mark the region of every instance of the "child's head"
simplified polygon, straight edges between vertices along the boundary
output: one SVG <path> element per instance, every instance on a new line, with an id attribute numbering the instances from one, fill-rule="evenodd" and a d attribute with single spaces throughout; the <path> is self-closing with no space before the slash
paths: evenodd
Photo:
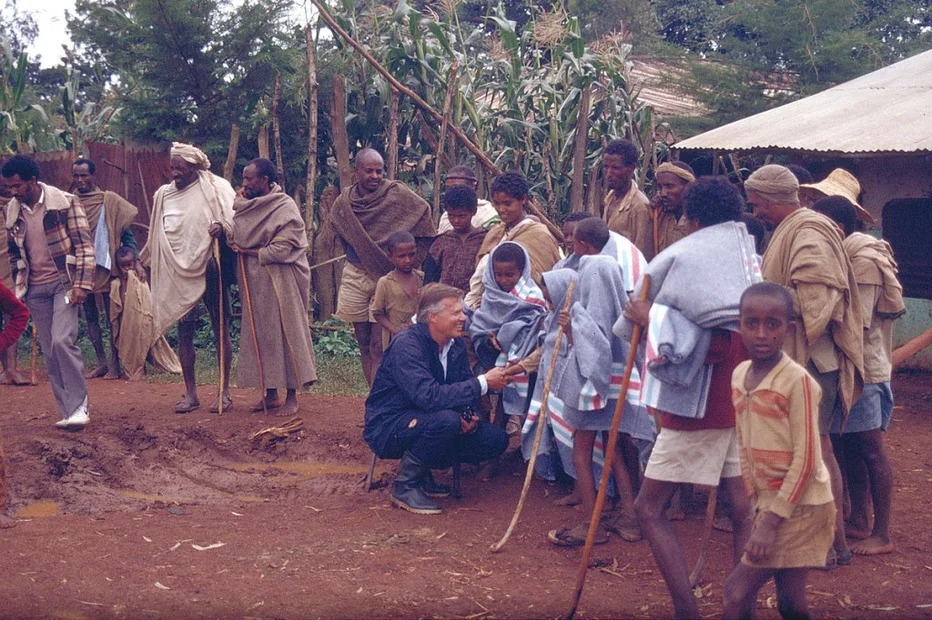
<path id="1" fill-rule="evenodd" d="M 574 243 L 575 253 L 580 256 L 599 254 L 608 242 L 610 235 L 607 225 L 601 218 L 589 217 L 577 223 L 574 233 Z"/>
<path id="2" fill-rule="evenodd" d="M 582 220 L 587 219 L 591 215 L 583 212 L 571 212 L 564 218 L 562 226 L 562 231 L 564 238 L 564 246 L 567 254 L 572 254 L 575 252 L 574 245 L 574 233 L 577 223 Z"/>
<path id="3" fill-rule="evenodd" d="M 525 207 L 529 194 L 529 185 L 527 180 L 522 174 L 515 172 L 505 172 L 494 179 L 491 186 L 491 195 L 492 203 L 506 227 L 510 227 L 519 222 L 526 216 Z"/>
<path id="4" fill-rule="evenodd" d="M 848 199 L 842 196 L 829 196 L 816 201 L 812 206 L 812 210 L 823 214 L 832 219 L 841 230 L 844 236 L 848 236 L 857 231 L 859 227 L 856 208 Z"/>
<path id="5" fill-rule="evenodd" d="M 471 220 L 477 211 L 478 201 L 476 192 L 473 187 L 459 185 L 448 188 L 444 195 L 444 205 L 450 224 L 457 233 L 468 233 L 472 227 Z"/>
<path id="6" fill-rule="evenodd" d="M 740 330 L 742 339 L 751 359 L 756 362 L 767 362 L 779 359 L 784 341 L 793 322 L 793 299 L 788 290 L 784 287 L 772 282 L 761 282 L 753 285 L 744 291 L 740 300 Z"/>
<path id="7" fill-rule="evenodd" d="M 390 235 L 387 240 L 387 246 L 389 257 L 397 271 L 404 273 L 410 273 L 415 267 L 417 251 L 415 237 L 409 231 L 398 231 Z"/>
<path id="8" fill-rule="evenodd" d="M 521 277 L 526 266 L 526 254 L 522 247 L 515 243 L 503 243 L 493 251 L 491 259 L 495 281 L 501 290 L 508 292 L 514 289 Z"/>
<path id="9" fill-rule="evenodd" d="M 135 250 L 128 246 L 122 246 L 116 252 L 115 256 L 121 278 L 126 278 L 128 273 L 135 270 L 136 260 Z"/>

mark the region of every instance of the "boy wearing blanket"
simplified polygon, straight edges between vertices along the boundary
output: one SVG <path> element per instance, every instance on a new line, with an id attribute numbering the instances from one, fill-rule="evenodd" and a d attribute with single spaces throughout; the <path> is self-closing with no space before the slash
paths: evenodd
<path id="1" fill-rule="evenodd" d="M 699 610 L 689 582 L 689 570 L 678 539 L 663 510 L 681 483 L 717 486 L 722 478 L 734 532 L 734 562 L 738 562 L 749 532 L 749 506 L 741 479 L 735 435 L 735 414 L 731 399 L 731 375 L 736 365 L 747 357 L 736 330 L 741 293 L 761 278 L 753 239 L 738 220 L 743 206 L 739 193 L 723 178 L 701 177 L 687 191 L 684 200 L 690 234 L 659 254 L 645 270 L 651 278 L 648 299 L 629 302 L 615 332 L 623 335 L 633 322 L 648 327 L 641 400 L 659 414 L 661 429 L 649 460 L 635 506 L 640 523 L 671 594 L 677 618 L 698 618 Z M 640 297 L 641 281 L 632 297 Z"/>
<path id="2" fill-rule="evenodd" d="M 488 262 L 483 278 L 484 290 L 480 307 L 473 313 L 468 329 L 482 369 L 511 366 L 516 369 L 512 374 L 512 382 L 502 390 L 502 406 L 508 418 L 506 430 L 510 436 L 520 432 L 523 417 L 527 407 L 529 376 L 518 363 L 537 349 L 538 338 L 547 310 L 543 294 L 532 278 L 529 255 L 519 243 L 505 241 L 492 252 L 492 259 Z"/>

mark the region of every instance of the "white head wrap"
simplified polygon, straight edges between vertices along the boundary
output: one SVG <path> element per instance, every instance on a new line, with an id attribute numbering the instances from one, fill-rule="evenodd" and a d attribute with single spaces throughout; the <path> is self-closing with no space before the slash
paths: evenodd
<path id="1" fill-rule="evenodd" d="M 177 156 L 190 163 L 202 170 L 208 170 L 210 167 L 210 161 L 206 154 L 195 146 L 177 142 L 173 142 L 170 154 L 171 158 Z"/>

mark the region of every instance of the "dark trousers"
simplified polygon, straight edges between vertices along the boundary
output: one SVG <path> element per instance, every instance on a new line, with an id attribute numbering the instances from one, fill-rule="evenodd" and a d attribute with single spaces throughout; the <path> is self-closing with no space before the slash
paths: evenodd
<path id="1" fill-rule="evenodd" d="M 417 411 L 400 416 L 391 429 L 390 435 L 378 456 L 384 459 L 400 459 L 407 450 L 422 463 L 433 469 L 443 469 L 461 462 L 477 463 L 495 458 L 504 452 L 508 444 L 507 434 L 501 429 L 481 420 L 475 431 L 465 435 L 461 433 L 461 416 L 457 411 L 448 410 L 428 413 Z"/>

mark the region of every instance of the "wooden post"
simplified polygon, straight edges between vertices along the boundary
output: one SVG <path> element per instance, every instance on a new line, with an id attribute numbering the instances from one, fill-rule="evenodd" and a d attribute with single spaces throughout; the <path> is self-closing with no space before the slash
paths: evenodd
<path id="1" fill-rule="evenodd" d="M 900 347 L 893 351 L 892 358 L 893 367 L 895 368 L 899 366 L 909 358 L 919 353 L 926 348 L 932 345 L 932 329 L 928 329 L 922 334 L 904 344 Z"/>
<path id="2" fill-rule="evenodd" d="M 261 158 L 270 159 L 269 141 L 269 130 L 268 125 L 262 125 L 259 129 L 258 140 L 257 139 L 259 156 Z"/>
<path id="3" fill-rule="evenodd" d="M 341 190 L 346 190 L 352 185 L 353 171 L 350 162 L 348 136 L 345 123 L 345 84 L 342 75 L 333 74 L 333 92 L 331 112 L 331 118 L 333 137 L 333 145 L 338 167 Z"/>
<path id="4" fill-rule="evenodd" d="M 311 33 L 311 24 L 307 23 L 305 30 L 308 70 L 308 148 L 307 155 L 308 159 L 305 192 L 304 216 L 308 240 L 313 245 L 310 249 L 312 254 L 314 249 L 314 208 L 317 166 L 318 138 L 318 89 L 316 59 L 316 44 Z"/>
<path id="5" fill-rule="evenodd" d="M 279 71 L 276 76 L 273 94 L 273 99 L 271 113 L 271 118 L 273 133 L 273 144 L 275 152 L 276 164 L 276 170 L 278 174 L 278 183 L 284 190 L 285 184 L 283 157 L 281 139 L 280 113 L 281 83 L 281 74 Z"/>
<path id="6" fill-rule="evenodd" d="M 240 129 L 237 123 L 233 123 L 231 127 L 231 132 L 227 157 L 223 166 L 223 178 L 229 182 L 232 182 L 234 168 L 237 156 L 239 139 L 240 139 Z"/>
<path id="7" fill-rule="evenodd" d="M 586 86 L 581 92 L 576 127 L 574 150 L 570 212 L 586 211 L 585 198 L 585 160 L 587 148 L 588 128 L 588 120 L 591 95 L 591 87 Z"/>
<path id="8" fill-rule="evenodd" d="M 318 205 L 319 217 L 319 225 L 315 234 L 313 262 L 316 266 L 343 253 L 332 227 L 330 219 L 333 204 L 339 193 L 335 186 L 330 186 L 323 191 Z M 318 304 L 318 320 L 325 321 L 336 311 L 336 295 L 339 278 L 342 272 L 342 263 L 336 262 L 320 266 L 312 271 L 313 288 Z"/>
<path id="9" fill-rule="evenodd" d="M 433 216 L 435 223 L 439 222 L 440 216 L 441 190 L 441 162 L 444 158 L 445 152 L 445 139 L 450 123 L 451 108 L 454 96 L 457 89 L 458 60 L 454 60 L 450 70 L 444 103 L 443 116 L 436 154 L 434 160 L 433 195 Z"/>
<path id="10" fill-rule="evenodd" d="M 389 119 L 387 131 L 388 135 L 387 150 L 387 165 L 386 176 L 388 180 L 393 180 L 397 179 L 399 154 L 398 137 L 399 113 L 400 95 L 397 90 L 391 89 L 389 109 Z"/>

